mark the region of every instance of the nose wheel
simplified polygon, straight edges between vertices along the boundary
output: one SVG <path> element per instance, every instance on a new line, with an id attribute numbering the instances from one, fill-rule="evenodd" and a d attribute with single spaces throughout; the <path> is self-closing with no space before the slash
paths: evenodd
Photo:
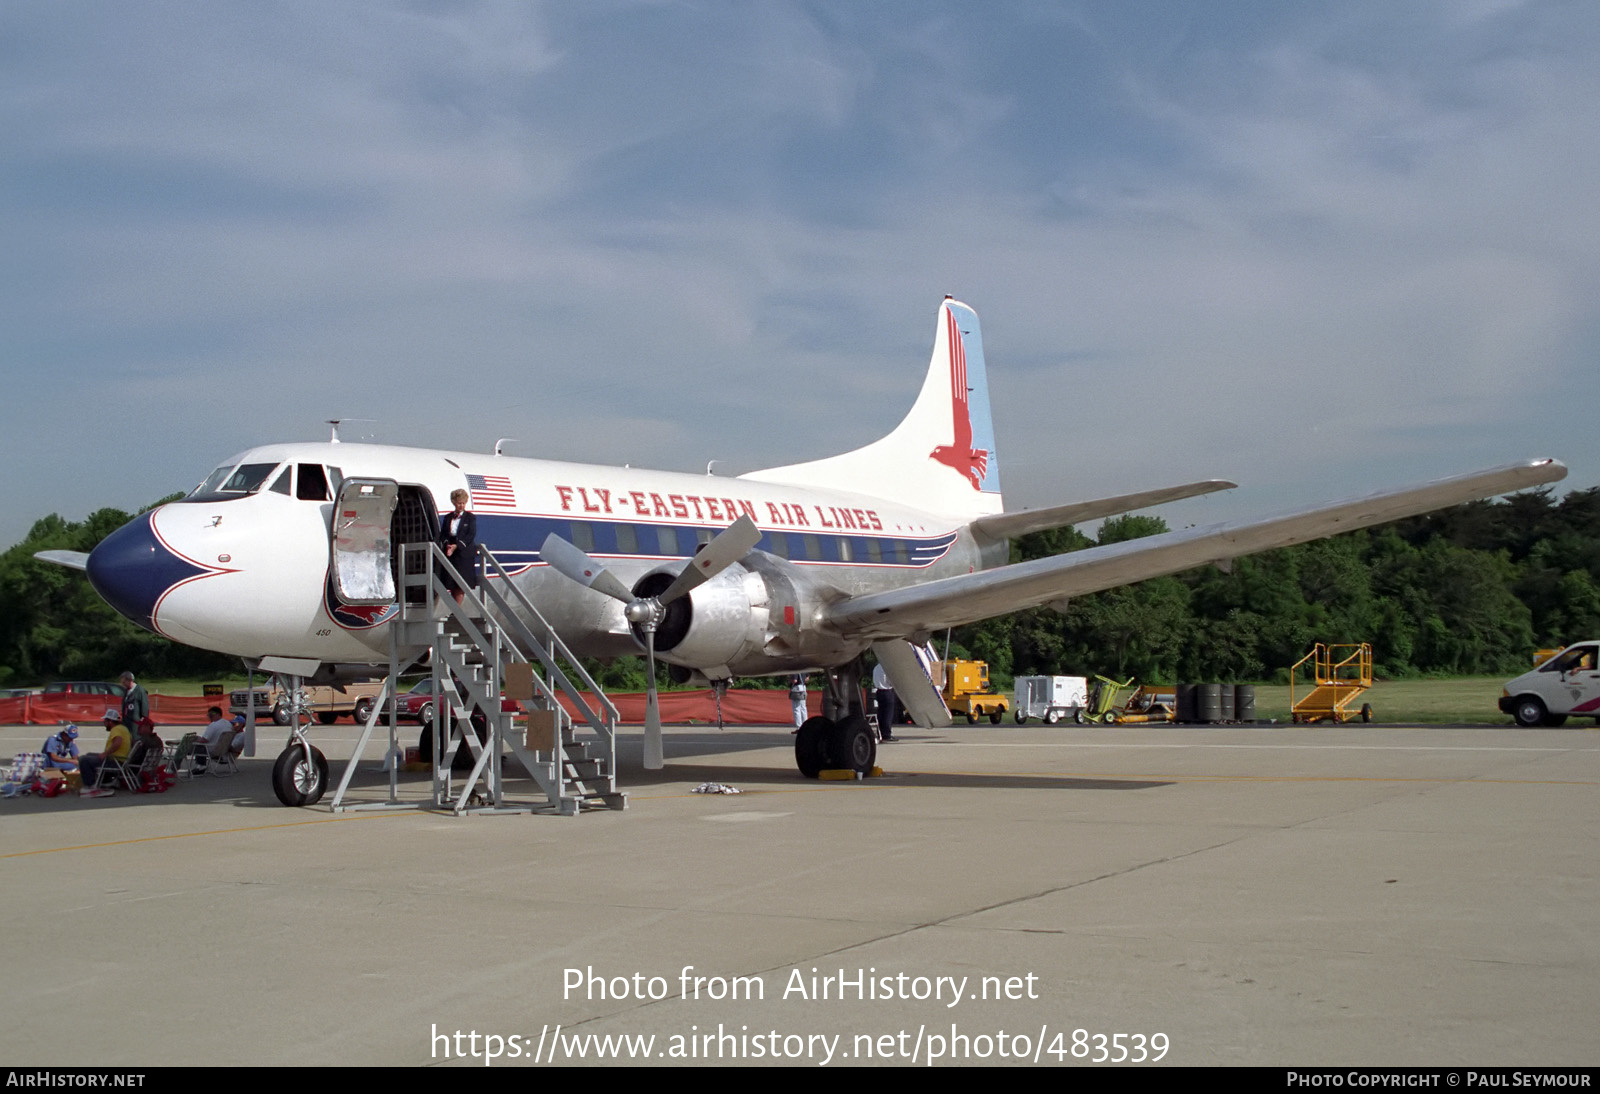
<path id="1" fill-rule="evenodd" d="M 292 807 L 312 805 L 321 799 L 328 784 L 328 764 L 323 754 L 313 746 L 298 740 L 291 743 L 276 760 L 272 776 L 274 792 L 282 804 Z"/>

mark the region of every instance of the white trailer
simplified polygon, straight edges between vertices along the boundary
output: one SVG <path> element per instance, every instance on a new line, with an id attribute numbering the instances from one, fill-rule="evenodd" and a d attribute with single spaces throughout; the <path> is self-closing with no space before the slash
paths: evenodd
<path id="1" fill-rule="evenodd" d="M 1078 676 L 1017 676 L 1015 680 L 1015 694 L 1013 708 L 1015 721 L 1020 725 L 1032 716 L 1050 724 L 1075 716 L 1079 710 L 1087 705 L 1087 678 Z"/>

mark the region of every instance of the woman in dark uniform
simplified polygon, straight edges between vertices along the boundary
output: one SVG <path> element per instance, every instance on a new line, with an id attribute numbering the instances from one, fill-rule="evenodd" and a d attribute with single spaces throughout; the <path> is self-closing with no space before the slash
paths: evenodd
<path id="1" fill-rule="evenodd" d="M 477 545 L 475 515 L 466 509 L 471 496 L 466 489 L 457 489 L 450 494 L 455 510 L 442 518 L 439 541 L 451 563 L 461 574 L 467 587 L 476 588 L 478 578 L 476 549 Z M 462 603 L 465 594 L 450 577 L 444 575 L 444 580 L 458 604 Z"/>

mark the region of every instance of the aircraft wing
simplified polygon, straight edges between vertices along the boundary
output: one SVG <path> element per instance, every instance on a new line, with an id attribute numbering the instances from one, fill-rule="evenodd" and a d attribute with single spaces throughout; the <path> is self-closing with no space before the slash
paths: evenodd
<path id="1" fill-rule="evenodd" d="M 1546 459 L 1515 464 L 1258 520 L 1224 523 L 1131 540 L 883 592 L 860 595 L 837 602 L 828 609 L 826 620 L 846 636 L 890 637 L 945 628 L 1275 548 L 1292 545 L 1471 501 L 1561 480 L 1568 471 L 1559 461 Z"/>
<path id="2" fill-rule="evenodd" d="M 37 552 L 33 556 L 38 559 L 81 571 L 86 569 L 88 553 L 63 550 L 46 550 Z"/>
<path id="3" fill-rule="evenodd" d="M 1205 480 L 1162 489 L 1039 509 L 1014 511 L 980 517 L 970 524 L 972 531 L 991 539 L 1009 539 L 1035 532 L 1122 514 L 1212 492 L 1237 488 L 1237 484 L 1226 480 Z"/>

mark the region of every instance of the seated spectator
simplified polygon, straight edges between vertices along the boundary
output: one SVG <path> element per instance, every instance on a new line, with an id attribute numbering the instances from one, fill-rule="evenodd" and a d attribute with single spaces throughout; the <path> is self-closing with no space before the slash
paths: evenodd
<path id="1" fill-rule="evenodd" d="M 128 759 L 132 745 L 132 736 L 127 727 L 121 724 L 121 713 L 114 709 L 107 709 L 104 716 L 104 723 L 107 734 L 106 746 L 103 752 L 96 754 L 85 754 L 80 762 L 82 776 L 85 787 L 89 787 L 95 784 L 100 769 L 110 760 L 124 761 Z"/>
<path id="2" fill-rule="evenodd" d="M 165 747 L 162 739 L 155 733 L 155 723 L 147 716 L 138 722 L 138 736 L 134 740 L 128 763 L 135 766 L 142 764 L 150 749 L 161 750 Z"/>
<path id="3" fill-rule="evenodd" d="M 68 723 L 61 726 L 57 733 L 46 739 L 41 750 L 45 757 L 44 768 L 76 773 L 78 770 L 78 749 L 76 743 L 79 734 L 75 724 Z"/>
<path id="4" fill-rule="evenodd" d="M 221 708 L 213 707 L 207 712 L 215 717 L 200 734 L 205 743 L 208 755 L 212 758 L 220 758 L 223 741 L 228 740 L 228 749 L 236 759 L 242 753 L 245 743 L 243 729 L 245 721 L 244 715 L 235 715 L 230 719 L 222 717 Z"/>

